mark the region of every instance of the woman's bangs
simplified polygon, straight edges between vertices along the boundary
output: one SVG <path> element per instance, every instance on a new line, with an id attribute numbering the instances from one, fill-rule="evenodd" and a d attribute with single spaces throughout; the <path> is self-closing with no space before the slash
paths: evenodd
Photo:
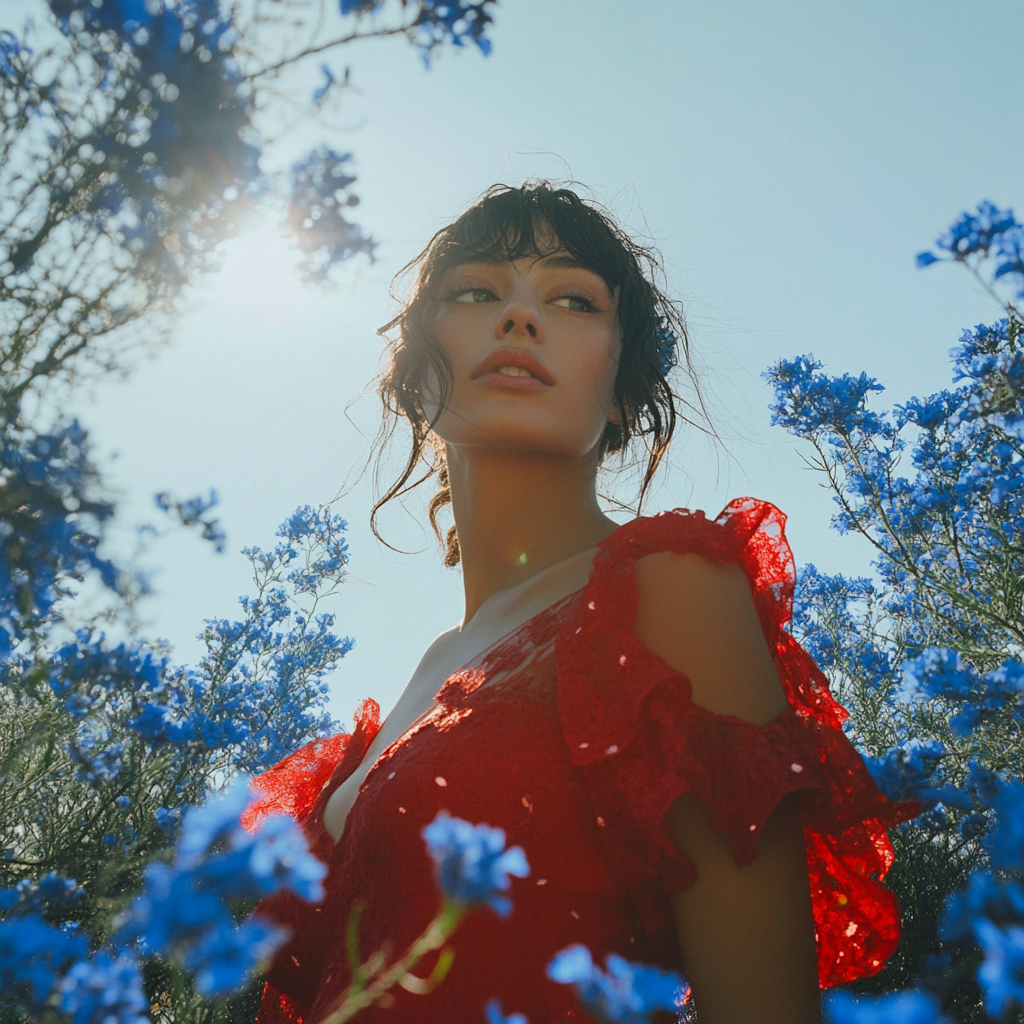
<path id="1" fill-rule="evenodd" d="M 431 280 L 436 281 L 456 266 L 471 262 L 494 263 L 544 257 L 555 252 L 566 252 L 583 267 L 599 275 L 612 290 L 620 285 L 625 276 L 621 246 L 597 215 L 581 204 L 577 205 L 560 198 L 557 193 L 525 199 L 520 192 L 513 191 L 492 197 L 460 218 L 441 241 L 431 265 Z"/>

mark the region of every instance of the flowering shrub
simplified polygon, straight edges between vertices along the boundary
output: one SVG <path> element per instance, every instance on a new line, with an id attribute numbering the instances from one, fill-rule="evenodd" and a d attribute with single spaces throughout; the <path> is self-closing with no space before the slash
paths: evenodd
<path id="1" fill-rule="evenodd" d="M 16 615 L 0 693 L 0 850 L 0 978 L 0 1012 L 35 1014 L 58 1006 L 75 1021 L 134 1020 L 155 1001 L 164 1006 L 165 1020 L 189 1020 L 202 998 L 240 990 L 284 936 L 257 919 L 236 923 L 257 900 L 285 886 L 307 899 L 318 898 L 323 867 L 306 852 L 305 840 L 290 818 L 272 818 L 253 836 L 237 823 L 249 791 L 239 784 L 214 803 L 196 807 L 230 777 L 264 768 L 309 739 L 337 729 L 323 709 L 328 693 L 324 678 L 353 643 L 332 633 L 333 617 L 318 607 L 342 583 L 348 558 L 344 522 L 325 509 L 302 507 L 281 526 L 274 549 L 248 548 L 257 594 L 242 599 L 242 620 L 209 620 L 201 635 L 207 652 L 196 668 L 175 667 L 160 644 L 109 641 L 90 624 L 74 629 L 74 556 L 82 546 L 81 522 L 70 512 L 66 528 L 53 530 L 46 556 L 46 602 L 24 602 Z M 85 438 L 78 436 L 78 459 L 85 466 Z M 166 860 L 180 823 L 173 859 Z"/>
<path id="2" fill-rule="evenodd" d="M 472 43 L 486 55 L 493 0 L 348 3 L 311 14 L 304 0 L 258 1 L 229 11 L 217 0 L 40 0 L 22 32 L 0 31 L 0 850 L 0 1020 L 119 1024 L 252 1019 L 254 989 L 211 1003 L 248 985 L 254 969 L 282 941 L 280 932 L 246 914 L 255 901 L 283 887 L 314 900 L 322 871 L 289 819 L 271 819 L 253 836 L 237 824 L 247 789 L 230 781 L 263 769 L 315 737 L 337 729 L 325 711 L 327 676 L 352 646 L 323 604 L 343 582 L 348 556 L 344 521 L 323 508 L 301 507 L 282 525 L 274 549 L 246 548 L 256 587 L 237 620 L 210 619 L 202 629 L 203 656 L 196 666 L 175 665 L 164 642 L 139 638 L 131 602 L 145 591 L 144 578 L 101 555 L 104 528 L 113 515 L 79 423 L 42 425 L 25 412 L 54 407 L 55 382 L 72 383 L 86 367 L 114 370 L 127 350 L 162 322 L 184 286 L 215 265 L 221 241 L 241 231 L 256 208 L 280 209 L 311 279 L 359 253 L 372 256 L 373 243 L 346 213 L 358 203 L 351 157 L 322 145 L 296 164 L 289 180 L 265 173 L 263 124 L 278 102 L 294 103 L 298 87 L 288 74 L 361 38 L 403 35 L 427 61 L 444 47 Z M 216 497 L 181 500 L 161 493 L 159 510 L 223 550 L 226 539 L 212 511 Z M 305 104 L 312 117 L 346 85 L 323 64 L 324 83 Z"/>
<path id="3" fill-rule="evenodd" d="M 896 831 L 897 860 L 889 879 L 902 901 L 905 940 L 883 973 L 857 986 L 862 993 L 906 990 L 871 1001 L 839 993 L 831 1002 L 832 1019 L 842 1024 L 866 1022 L 1000 1019 L 1024 1011 L 1024 960 L 1020 954 L 1024 911 L 1020 882 L 1024 811 L 1019 780 L 1023 777 L 1024 645 L 1024 371 L 1022 321 L 1014 302 L 1024 293 L 1023 230 L 1011 213 L 984 202 L 975 213 L 964 214 L 917 264 L 961 263 L 1004 305 L 1004 318 L 965 331 L 950 353 L 954 388 L 877 412 L 868 403 L 883 387 L 866 373 L 833 377 L 810 355 L 781 361 L 765 374 L 775 389 L 772 420 L 809 444 L 811 465 L 824 475 L 837 507 L 833 525 L 841 533 L 857 532 L 875 547 L 874 579 L 824 575 L 811 565 L 801 569 L 794 618 L 795 631 L 831 678 L 840 700 L 852 711 L 847 727 L 883 792 L 894 798 L 919 800 L 923 815 Z"/>
<path id="4" fill-rule="evenodd" d="M 298 244 L 305 276 L 320 280 L 333 265 L 361 253 L 372 257 L 373 241 L 341 212 L 357 205 L 351 156 L 319 145 L 285 177 L 266 173 L 266 123 L 275 124 L 283 101 L 292 121 L 305 63 L 365 37 L 405 36 L 427 63 L 444 47 L 471 44 L 487 55 L 494 0 L 348 2 L 313 13 L 303 0 L 244 5 L 230 11 L 218 0 L 37 0 L 39 10 L 21 34 L 0 31 L 0 364 L 0 412 L 13 416 L 24 393 L 58 377 L 71 378 L 90 362 L 105 371 L 144 336 L 125 328 L 171 308 L 182 287 L 215 264 L 220 242 L 241 232 L 257 206 L 287 209 L 282 226 Z M 346 85 L 323 63 L 324 84 L 300 102 L 313 117 Z"/>

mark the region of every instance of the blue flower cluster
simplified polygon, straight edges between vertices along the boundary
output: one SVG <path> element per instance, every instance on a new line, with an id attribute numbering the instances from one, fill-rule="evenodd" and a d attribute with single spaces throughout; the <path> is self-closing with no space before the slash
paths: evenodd
<path id="1" fill-rule="evenodd" d="M 474 44 L 485 57 L 491 54 L 492 44 L 486 33 L 494 19 L 490 9 L 497 0 L 420 0 L 420 7 L 413 39 L 420 51 L 424 63 L 428 66 L 433 53 L 445 44 L 463 47 L 468 43 Z"/>
<path id="2" fill-rule="evenodd" d="M 1016 782 L 1001 786 L 993 802 L 998 823 L 986 840 L 990 861 L 988 866 L 971 874 L 965 891 L 954 894 L 947 903 L 942 928 L 943 938 L 952 945 L 977 946 L 982 956 L 976 975 L 983 994 L 985 1012 L 993 1019 L 1004 1019 L 1009 1011 L 1024 1007 L 1024 784 Z M 830 1024 L 945 1024 L 937 1000 L 931 993 L 917 990 L 885 995 L 879 999 L 857 999 L 842 991 L 831 996 L 828 1004 Z"/>
<path id="3" fill-rule="evenodd" d="M 325 510 L 302 506 L 278 529 L 283 541 L 268 553 L 256 547 L 245 549 L 260 589 L 257 598 L 242 597 L 243 621 L 208 620 L 202 634 L 208 652 L 197 668 L 174 667 L 166 655 L 139 643 L 109 645 L 103 635 L 83 630 L 54 653 L 48 672 L 49 686 L 77 726 L 66 748 L 80 779 L 100 786 L 120 775 L 130 735 L 145 742 L 146 757 L 169 755 L 178 767 L 199 761 L 254 772 L 268 767 L 314 736 L 334 732 L 334 722 L 322 709 L 329 692 L 324 678 L 354 643 L 333 633 L 334 615 L 316 612 L 317 604 L 337 588 L 344 576 L 348 555 L 344 521 Z M 297 610 L 293 601 L 306 598 L 309 608 Z"/>
<path id="4" fill-rule="evenodd" d="M 254 546 L 243 550 L 252 565 L 258 595 L 239 599 L 246 616 L 241 621 L 207 620 L 201 636 L 208 650 L 199 667 L 203 677 L 217 682 L 210 692 L 218 719 L 243 723 L 248 734 L 235 754 L 234 765 L 251 772 L 267 768 L 313 736 L 336 731 L 333 720 L 322 709 L 329 695 L 325 677 L 354 645 L 353 639 L 332 633 L 335 615 L 317 610 L 322 601 L 334 594 L 344 579 L 348 557 L 345 521 L 324 507 L 300 506 L 276 532 L 283 539 L 269 552 Z"/>
<path id="5" fill-rule="evenodd" d="M 218 553 L 223 553 L 227 538 L 217 519 L 207 514 L 217 505 L 219 500 L 216 491 L 211 491 L 209 498 L 204 499 L 200 496 L 182 500 L 173 498 L 168 492 L 157 493 L 154 498 L 157 508 L 175 518 L 178 523 L 187 528 L 198 528 L 203 539 L 209 541 Z"/>
<path id="6" fill-rule="evenodd" d="M 799 437 L 812 438 L 824 433 L 830 438 L 844 439 L 875 434 L 883 430 L 883 420 L 876 414 L 867 410 L 866 401 L 870 393 L 884 390 L 875 379 L 861 373 L 857 378 L 848 374 L 836 379 L 820 373 L 823 365 L 810 354 L 793 359 L 781 361 L 764 374 L 775 390 L 776 401 L 772 408 L 772 424 L 781 426 Z"/>
<path id="7" fill-rule="evenodd" d="M 530 870 L 524 851 L 518 846 L 506 849 L 504 830 L 483 824 L 473 825 L 442 810 L 423 830 L 422 834 L 435 865 L 439 887 L 449 900 L 467 907 L 484 904 L 503 917 L 511 913 L 512 902 L 503 894 L 511 887 L 510 876 L 522 878 L 528 876 Z"/>
<path id="8" fill-rule="evenodd" d="M 940 700 L 954 712 L 949 721 L 950 730 L 957 738 L 968 738 L 980 727 L 1008 715 L 1024 721 L 1024 665 L 1019 658 L 1011 658 L 993 670 L 980 675 L 964 663 L 958 652 L 947 648 L 927 648 L 919 656 L 904 663 L 904 696 L 911 701 Z"/>
<path id="9" fill-rule="evenodd" d="M 866 758 L 866 763 L 880 791 L 892 801 L 914 800 L 927 810 L 941 804 L 971 811 L 974 806 L 968 794 L 950 785 L 935 784 L 942 771 L 946 748 L 936 740 L 924 741 L 913 739 L 899 747 L 889 750 L 883 758 Z"/>
<path id="10" fill-rule="evenodd" d="M 829 997 L 827 1024 L 947 1024 L 947 1019 L 940 1013 L 938 1001 L 932 995 L 919 991 L 911 991 L 892 993 L 876 998 L 858 998 L 846 992 L 837 992 Z"/>
<path id="11" fill-rule="evenodd" d="M 658 369 L 662 376 L 666 376 L 677 365 L 679 356 L 679 339 L 666 317 L 659 316 L 655 332 L 655 344 Z"/>
<path id="12" fill-rule="evenodd" d="M 529 1024 L 528 1020 L 523 1014 L 517 1013 L 513 1013 L 507 1016 L 503 1012 L 499 1000 L 490 1000 L 485 1007 L 485 1016 L 486 1024 Z"/>
<path id="13" fill-rule="evenodd" d="M 0 662 L 7 660 L 30 629 L 37 628 L 53 614 L 56 601 L 71 593 L 70 581 L 91 571 L 109 588 L 117 587 L 117 573 L 112 563 L 98 554 L 101 527 L 113 513 L 113 507 L 93 494 L 97 481 L 94 468 L 88 459 L 85 433 L 76 421 L 52 433 L 26 432 L 0 416 Z"/>
<path id="14" fill-rule="evenodd" d="M 90 958 L 75 962 L 61 980 L 57 989 L 59 995 L 58 1006 L 70 1019 L 71 1024 L 149 1024 L 149 1004 L 143 989 L 139 963 L 130 955 L 113 956 L 103 949 Z"/>
<path id="15" fill-rule="evenodd" d="M 51 920 L 70 914 L 85 895 L 72 879 L 61 878 L 52 872 L 36 884 L 25 879 L 12 889 L 0 891 L 0 909 L 7 915 L 0 922 L 0 994 L 19 997 L 22 1005 L 32 1012 L 43 1013 L 53 1002 L 77 1024 L 142 1024 L 148 1004 L 142 992 L 139 964 L 130 956 L 113 956 L 102 950 L 88 957 L 88 941 L 74 921 L 55 926 Z"/>
<path id="16" fill-rule="evenodd" d="M 146 869 L 144 890 L 124 915 L 117 938 L 120 943 L 136 943 L 145 955 L 158 954 L 178 960 L 194 974 L 198 991 L 207 996 L 228 993 L 242 986 L 258 963 L 268 958 L 288 934 L 255 916 L 236 925 L 230 904 L 253 901 L 286 888 L 307 900 L 317 901 L 323 897 L 321 881 L 327 870 L 308 850 L 305 838 L 292 817 L 271 817 L 255 835 L 242 828 L 239 819 L 251 797 L 248 783 L 239 779 L 220 796 L 186 812 L 172 863 L 153 863 Z"/>
<path id="17" fill-rule="evenodd" d="M 774 387 L 773 421 L 812 443 L 818 453 L 814 465 L 828 475 L 839 507 L 833 523 L 839 531 L 863 533 L 880 552 L 876 567 L 887 588 L 890 611 L 903 601 L 904 620 L 935 618 L 921 613 L 922 601 L 958 622 L 957 631 L 974 630 L 979 649 L 992 641 L 975 630 L 986 617 L 993 628 L 1000 615 L 988 614 L 976 597 L 987 567 L 995 573 L 999 553 L 1012 549 L 1014 534 L 1024 526 L 1024 421 L 1020 407 L 1022 371 L 1014 320 L 967 333 L 953 353 L 958 378 L 971 383 L 924 399 L 914 398 L 885 415 L 867 409 L 866 396 L 881 387 L 867 375 L 833 377 L 821 372 L 820 363 L 808 356 L 780 362 L 765 375 Z M 899 472 L 908 449 L 914 477 Z"/>
<path id="18" fill-rule="evenodd" d="M 73 845 L 67 856 L 83 867 L 91 856 L 101 863 L 80 886 L 52 871 L 36 883 L 28 875 L 0 894 L 0 1009 L 12 1005 L 35 1012 L 57 1008 L 77 1024 L 137 1024 L 144 1014 L 139 957 L 159 955 L 176 963 L 203 995 L 238 989 L 280 941 L 280 931 L 257 917 L 236 925 L 235 916 L 246 904 L 285 888 L 307 899 L 319 899 L 323 866 L 309 855 L 303 836 L 290 818 L 271 818 L 254 837 L 237 824 L 249 790 L 241 784 L 216 803 L 185 809 L 226 776 L 262 768 L 335 725 L 322 710 L 327 690 L 323 677 L 353 644 L 332 634 L 333 617 L 317 608 L 344 580 L 348 558 L 345 522 L 326 509 L 302 506 L 281 525 L 275 549 L 246 549 L 260 593 L 243 601 L 244 620 L 206 624 L 207 656 L 197 668 L 174 667 L 162 645 L 123 641 L 113 644 L 91 626 L 73 631 L 55 602 L 67 588 L 64 574 L 92 567 L 93 544 L 78 547 L 81 528 L 74 529 L 88 496 L 74 500 L 90 479 L 84 472 L 51 503 L 53 527 L 45 515 L 27 516 L 26 530 L 45 528 L 49 545 L 32 540 L 29 554 L 45 571 L 46 622 L 31 608 L 33 627 L 21 640 L 28 653 L 8 653 L 3 681 L 6 706 L 18 711 L 4 728 L 23 722 L 28 735 L 43 727 L 51 769 L 40 773 L 29 743 L 26 765 L 32 796 L 30 817 L 0 822 L 9 850 L 1 865 L 17 879 L 23 863 L 47 864 L 53 835 Z M 113 946 L 105 942 L 90 955 L 91 938 L 73 922 L 97 920 L 94 888 L 105 874 L 118 896 L 142 882 L 143 892 L 129 907 Z M 57 490 L 45 468 L 7 479 L 20 487 L 46 485 L 19 493 L 23 502 Z M 185 521 L 207 522 L 208 502 L 178 503 L 162 502 Z M 183 820 L 174 860 L 144 864 L 164 847 Z M 20 507 L 0 509 L 0 526 L 25 513 Z M 27 562 L 26 579 L 38 581 L 40 567 Z M 50 451 L 40 442 L 34 453 L 43 457 Z M 28 742 L 11 732 L 15 745 Z"/>
<path id="19" fill-rule="evenodd" d="M 246 193 L 260 186 L 259 150 L 252 142 L 254 105 L 233 52 L 239 35 L 217 0 L 181 0 L 177 2 L 125 0 L 49 0 L 60 27 L 106 71 L 101 89 L 118 99 L 124 122 L 94 138 L 91 158 L 101 175 L 89 205 L 89 213 L 117 215 L 127 208 L 131 214 L 123 221 L 122 240 L 137 252 L 177 275 L 189 253 L 197 257 L 208 242 L 196 225 L 215 231 L 213 223 L 233 221 Z"/>
<path id="20" fill-rule="evenodd" d="M 85 959 L 88 952 L 88 940 L 73 926 L 60 927 L 49 924 L 40 915 L 29 913 L 4 917 L 0 922 L 0 993 L 5 998 L 17 997 L 30 1012 L 38 1012 L 43 1009 L 59 981 L 72 965 Z"/>
<path id="21" fill-rule="evenodd" d="M 9 261 L 16 274 L 28 274 L 37 260 L 53 264 L 61 222 L 76 225 L 79 245 L 90 247 L 100 237 L 122 248 L 119 265 L 130 259 L 137 282 L 145 282 L 150 299 L 175 293 L 197 269 L 211 267 L 216 243 L 236 232 L 242 215 L 265 186 L 258 167 L 260 153 L 253 128 L 254 100 L 234 57 L 239 35 L 216 0 L 153 0 L 51 0 L 49 7 L 68 42 L 70 63 L 81 78 L 76 88 L 65 82 L 60 91 L 44 90 L 39 109 L 53 153 L 38 187 L 48 195 L 53 221 L 42 227 L 27 220 L 23 231 L 12 231 Z M 119 309 L 100 308 L 80 323 L 87 335 L 102 334 L 105 322 L 136 318 L 141 311 L 122 301 Z M 92 103 L 73 113 L 83 91 L 90 95 Z M 24 277 L 23 288 L 40 285 L 39 275 Z M 107 268 L 108 288 L 117 275 Z"/>
<path id="22" fill-rule="evenodd" d="M 446 44 L 463 47 L 468 43 L 475 45 L 485 57 L 492 53 L 492 44 L 486 34 L 494 19 L 490 9 L 498 0 L 403 0 L 403 6 L 415 4 L 418 8 L 410 35 L 427 67 L 434 52 Z M 363 16 L 375 13 L 383 6 L 383 0 L 338 0 L 342 16 Z"/>
<path id="23" fill-rule="evenodd" d="M 838 508 L 833 524 L 838 531 L 859 533 L 875 548 L 875 579 L 823 575 L 812 565 L 801 569 L 794 607 L 793 631 L 828 673 L 838 697 L 852 712 L 844 727 L 861 749 L 879 789 L 891 799 L 919 801 L 923 815 L 897 832 L 899 872 L 910 892 L 936 886 L 946 911 L 908 906 L 918 946 L 904 954 L 905 963 L 928 963 L 922 989 L 897 992 L 873 999 L 840 993 L 830 999 L 830 1020 L 842 1024 L 944 1021 L 943 1012 L 974 1021 L 982 1011 L 962 980 L 973 963 L 988 1016 L 999 1019 L 1024 1007 L 1024 751 L 1024 585 L 1024 361 L 1021 317 L 1009 301 L 1004 319 L 966 330 L 950 353 L 955 387 L 878 412 L 868 407 L 868 398 L 882 387 L 866 374 L 831 377 L 811 355 L 782 361 L 765 374 L 775 390 L 773 421 L 810 443 L 816 455 L 810 464 L 823 473 Z M 1023 286 L 1022 229 L 1011 212 L 983 202 L 976 213 L 964 214 L 918 264 L 925 266 L 943 259 L 966 264 L 993 292 L 1002 283 Z"/>
<path id="24" fill-rule="evenodd" d="M 581 1002 L 590 1014 L 603 1024 L 647 1024 L 652 1013 L 662 1010 L 678 1012 L 683 1006 L 689 989 L 677 974 L 641 964 L 632 963 L 615 954 L 607 955 L 605 971 L 595 964 L 589 948 L 575 943 L 559 952 L 548 966 L 547 975 L 557 983 L 574 985 Z"/>
<path id="25" fill-rule="evenodd" d="M 350 189 L 357 179 L 351 172 L 351 153 L 340 154 L 325 145 L 317 148 L 291 167 L 291 198 L 285 225 L 294 237 L 297 246 L 306 256 L 300 268 L 308 280 L 323 281 L 333 265 L 362 252 L 372 259 L 375 244 L 359 227 L 344 216 L 344 211 L 358 205 L 358 196 Z"/>
<path id="26" fill-rule="evenodd" d="M 940 255 L 931 250 L 922 251 L 916 258 L 918 267 L 926 267 L 942 260 L 967 262 L 974 258 L 992 258 L 996 261 L 992 274 L 994 282 L 1008 277 L 1016 286 L 1018 298 L 1024 296 L 1024 227 L 1016 219 L 1012 210 L 1002 210 L 990 201 L 982 201 L 974 213 L 964 212 L 937 241 L 935 247 Z"/>
<path id="27" fill-rule="evenodd" d="M 113 947 L 104 947 L 89 955 L 89 942 L 74 922 L 58 926 L 48 923 L 46 916 L 62 913 L 80 892 L 73 881 L 49 876 L 36 886 L 21 884 L 16 890 L 0 891 L 0 908 L 8 913 L 0 922 L 0 990 L 6 998 L 16 997 L 33 1013 L 55 1004 L 75 1024 L 140 1024 L 148 1018 L 138 954 L 175 960 L 194 973 L 196 987 L 202 995 L 225 994 L 245 984 L 255 966 L 274 952 L 286 933 L 254 917 L 236 924 L 231 907 L 286 889 L 304 899 L 320 900 L 325 867 L 310 853 L 300 828 L 290 817 L 271 818 L 255 835 L 242 829 L 238 819 L 250 799 L 250 785 L 240 779 L 220 796 L 187 812 L 172 863 L 155 862 L 146 869 L 144 890 L 125 911 Z"/>

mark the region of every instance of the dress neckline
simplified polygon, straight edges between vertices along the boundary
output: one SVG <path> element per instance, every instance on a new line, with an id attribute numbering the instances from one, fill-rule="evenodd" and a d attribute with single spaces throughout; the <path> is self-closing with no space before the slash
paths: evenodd
<path id="1" fill-rule="evenodd" d="M 597 544 L 560 559 L 526 578 L 495 591 L 483 601 L 469 620 L 463 620 L 442 636 L 453 634 L 464 635 L 479 631 L 481 621 L 485 623 L 500 616 L 503 610 L 512 614 L 516 608 L 535 604 L 536 591 L 551 583 L 551 577 L 563 574 L 575 578 L 580 563 L 585 561 L 588 570 L 599 550 L 607 545 L 628 523 L 619 525 Z M 543 607 L 537 609 L 536 614 L 557 603 L 586 584 L 584 582 L 568 589 L 552 586 L 553 594 Z M 513 631 L 534 616 L 530 615 L 502 632 L 500 636 Z"/>

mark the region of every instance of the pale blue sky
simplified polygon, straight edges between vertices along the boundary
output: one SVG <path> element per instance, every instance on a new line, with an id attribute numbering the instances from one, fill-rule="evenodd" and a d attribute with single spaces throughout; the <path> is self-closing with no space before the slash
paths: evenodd
<path id="1" fill-rule="evenodd" d="M 501 0 L 492 55 L 444 54 L 429 74 L 401 43 L 369 44 L 347 54 L 358 90 L 347 98 L 332 145 L 357 155 L 361 223 L 379 239 L 378 263 L 344 266 L 329 293 L 303 289 L 288 277 L 286 257 L 265 239 L 235 245 L 223 274 L 187 298 L 176 342 L 123 383 L 104 384 L 78 408 L 103 454 L 118 453 L 107 476 L 121 490 L 125 521 L 149 518 L 150 494 L 166 488 L 184 496 L 216 486 L 231 548 L 271 542 L 272 529 L 298 504 L 328 501 L 365 458 L 377 411 L 371 394 L 351 407 L 377 369 L 380 349 L 373 329 L 392 315 L 388 279 L 435 231 L 492 182 L 573 175 L 623 220 L 662 247 L 672 290 L 686 303 L 696 349 L 707 365 L 706 385 L 732 456 L 717 461 L 684 433 L 675 446 L 670 474 L 649 509 L 685 504 L 715 512 L 729 497 L 749 493 L 774 501 L 790 514 L 790 538 L 798 558 L 832 571 L 867 569 L 866 548 L 829 532 L 830 503 L 784 433 L 769 428 L 761 369 L 779 357 L 813 351 L 834 372 L 866 370 L 886 383 L 885 403 L 948 385 L 947 351 L 963 326 L 994 317 L 995 307 L 954 267 L 915 271 L 912 259 L 959 210 L 984 198 L 1021 207 L 1021 84 L 1015 62 L 998 58 L 999 40 L 1021 38 L 1024 9 L 1018 2 L 733 0 L 697 4 L 686 0 Z M 336 604 L 340 628 L 358 641 L 334 678 L 333 711 L 347 719 L 357 699 L 370 694 L 390 708 L 430 639 L 462 615 L 459 576 L 440 568 L 438 551 L 409 518 L 394 514 L 385 525 L 420 554 L 403 557 L 380 548 L 368 532 L 369 488 L 364 480 L 336 506 L 351 523 L 352 581 Z M 166 540 L 150 555 L 158 591 L 144 609 L 153 633 L 170 637 L 183 660 L 196 656 L 193 638 L 204 616 L 233 616 L 237 596 L 249 587 L 241 557 L 214 555 L 191 537 Z"/>

